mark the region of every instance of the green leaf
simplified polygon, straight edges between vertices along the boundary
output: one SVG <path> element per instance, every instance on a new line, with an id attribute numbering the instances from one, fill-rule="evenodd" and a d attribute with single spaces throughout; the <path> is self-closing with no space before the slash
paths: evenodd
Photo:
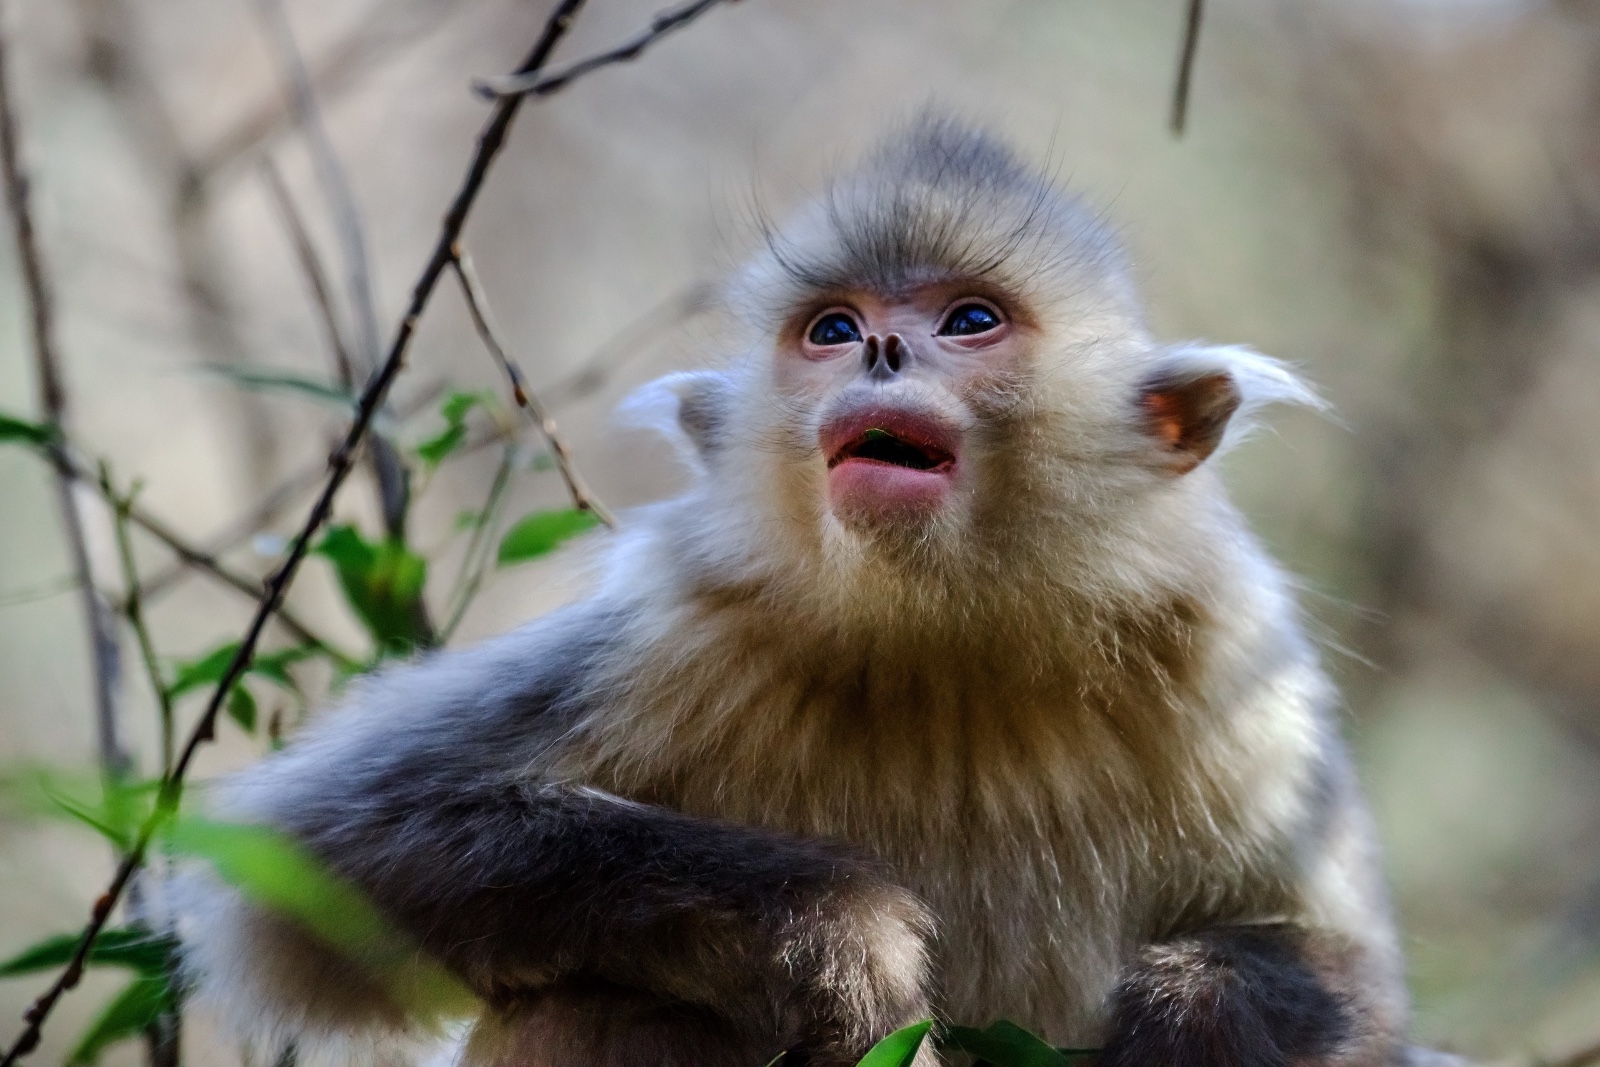
<path id="1" fill-rule="evenodd" d="M 173 963 L 178 944 L 174 938 L 144 930 L 124 928 L 102 930 L 85 961 L 90 965 L 110 965 L 127 967 L 143 975 L 155 976 L 166 975 Z M 36 944 L 0 964 L 0 978 L 29 974 L 62 966 L 70 961 L 81 939 L 81 934 L 71 933 L 54 936 Z"/>
<path id="2" fill-rule="evenodd" d="M 402 542 L 393 539 L 375 543 L 365 540 L 353 526 L 331 526 L 314 551 L 332 561 L 347 601 L 373 637 L 381 655 L 407 655 L 425 642 L 422 595 L 427 573 L 427 561 L 411 552 Z"/>
<path id="3" fill-rule="evenodd" d="M 470 993 L 403 936 L 394 931 L 358 889 L 336 876 L 294 840 L 265 826 L 223 823 L 187 818 L 176 822 L 168 839 L 174 851 L 208 860 L 222 879 L 237 888 L 255 904 L 296 921 L 312 935 L 383 982 L 387 991 L 406 1009 L 419 1013 L 457 1012 L 474 1002 Z"/>
<path id="4" fill-rule="evenodd" d="M 219 682 L 238 653 L 240 642 L 230 642 L 219 647 L 196 660 L 179 663 L 169 694 L 174 699 L 200 687 Z"/>
<path id="5" fill-rule="evenodd" d="M 204 365 L 202 369 L 227 379 L 233 384 L 242 388 L 255 391 L 282 392 L 296 394 L 349 412 L 357 408 L 358 398 L 352 393 L 314 378 L 278 369 L 213 363 Z"/>
<path id="6" fill-rule="evenodd" d="M 229 695 L 227 706 L 227 714 L 247 733 L 254 734 L 257 721 L 257 706 L 254 697 L 242 683 L 236 683 Z"/>
<path id="7" fill-rule="evenodd" d="M 857 1067 L 909 1067 L 915 1058 L 933 1024 L 933 1020 L 925 1020 L 895 1031 L 881 1040 L 858 1062 Z"/>
<path id="8" fill-rule="evenodd" d="M 170 692 L 173 700 L 201 687 L 219 682 L 225 674 L 240 646 L 238 642 L 231 642 L 217 648 L 196 660 L 179 663 Z M 302 645 L 268 653 L 256 652 L 245 673 L 260 677 L 297 694 L 301 692 L 299 685 L 287 668 L 297 662 L 322 654 L 322 650 L 312 645 Z"/>
<path id="9" fill-rule="evenodd" d="M 457 449 L 467 438 L 466 418 L 474 407 L 482 406 L 487 408 L 496 402 L 493 394 L 482 392 L 451 392 L 441 404 L 440 412 L 446 423 L 444 430 L 420 443 L 415 450 L 418 456 L 429 466 L 436 466 Z"/>
<path id="10" fill-rule="evenodd" d="M 14 442 L 38 446 L 52 443 L 57 437 L 57 433 L 53 427 L 0 413 L 0 443 Z"/>
<path id="11" fill-rule="evenodd" d="M 114 825 L 115 812 L 99 812 L 67 796 L 53 790 L 46 784 L 42 787 L 50 801 L 58 810 L 94 830 L 124 852 L 131 848 L 133 841 L 132 825 Z"/>
<path id="12" fill-rule="evenodd" d="M 158 1019 L 161 1014 L 174 1006 L 174 1000 L 165 978 L 139 977 L 132 982 L 103 1010 L 66 1059 L 67 1067 L 81 1067 L 95 1062 L 107 1047 L 119 1041 L 140 1035 Z"/>
<path id="13" fill-rule="evenodd" d="M 547 554 L 567 540 L 596 526 L 600 520 L 591 512 L 577 508 L 534 512 L 522 518 L 507 531 L 499 543 L 497 562 L 502 567 L 527 561 Z"/>
<path id="14" fill-rule="evenodd" d="M 314 645 L 306 644 L 268 653 L 257 653 L 250 666 L 250 672 L 297 694 L 301 692 L 299 684 L 287 669 L 294 664 L 323 654 L 323 650 Z"/>
<path id="15" fill-rule="evenodd" d="M 1068 1067 L 1070 1060 L 1066 1054 L 1014 1023 L 1002 1019 L 983 1029 L 956 1026 L 944 1027 L 937 1037 L 940 1049 L 960 1051 L 998 1067 Z"/>

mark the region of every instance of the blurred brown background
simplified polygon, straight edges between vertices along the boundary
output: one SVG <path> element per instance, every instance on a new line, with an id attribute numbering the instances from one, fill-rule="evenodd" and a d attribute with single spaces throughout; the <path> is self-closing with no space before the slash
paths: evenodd
<path id="1" fill-rule="evenodd" d="M 1277 554 L 1304 578 L 1305 602 L 1348 697 L 1348 725 L 1380 821 L 1408 945 L 1420 1038 L 1486 1058 L 1529 1063 L 1600 1039 L 1600 436 L 1600 3 L 1481 0 L 1216 0 L 1207 7 L 1188 136 L 1175 142 L 1165 126 L 1183 12 L 1181 0 L 747 0 L 717 10 L 641 58 L 525 108 L 466 233 L 506 338 L 556 410 L 596 491 L 622 507 L 670 493 L 676 475 L 653 443 L 615 429 L 607 413 L 625 390 L 657 373 L 717 359 L 716 317 L 679 310 L 748 246 L 754 206 L 780 214 L 881 129 L 931 98 L 995 125 L 1111 214 L 1132 249 L 1158 336 L 1246 343 L 1299 364 L 1339 408 L 1340 422 L 1292 413 L 1228 463 L 1237 496 Z M 144 504 L 201 544 L 223 533 L 270 488 L 323 456 L 340 414 L 303 398 L 239 390 L 202 366 L 230 362 L 330 376 L 325 337 L 259 163 L 275 160 L 331 264 L 337 239 L 302 136 L 285 123 L 283 80 L 254 0 L 10 0 L 13 72 L 47 261 L 55 279 L 75 435 L 125 480 L 144 479 Z M 290 0 L 287 9 L 364 221 L 383 334 L 392 329 L 485 113 L 467 83 L 516 63 L 547 13 L 544 0 Z M 47 470 L 26 452 L 0 450 L 0 762 L 92 768 L 96 736 L 83 630 Z M 81 921 L 111 865 L 106 846 L 74 828 L 0 821 L 0 956 Z M 442 285 L 394 397 L 410 441 L 436 429 L 440 386 L 499 387 L 452 286 Z M 202 577 L 189 577 L 154 601 L 151 626 L 163 654 L 192 657 L 240 630 L 250 604 Z M 490 449 L 447 467 L 420 496 L 412 526 L 442 582 L 454 572 L 453 517 L 480 502 L 497 460 Z M 468 616 L 458 641 L 498 630 L 561 599 L 573 568 L 559 559 L 502 573 Z M 35 410 L 24 305 L 8 228 L 0 252 L 0 410 Z M 594 2 L 561 53 L 575 57 L 628 35 L 653 13 L 649 0 Z M 322 628 L 358 645 L 323 562 L 309 563 L 290 601 Z M 37 1062 L 56 1062 L 113 983 L 94 975 L 53 1020 Z M 150 770 L 153 709 L 126 641 L 126 741 Z M 512 513 L 563 499 L 553 474 L 519 474 Z M 208 774 L 252 757 L 260 745 L 230 730 L 200 766 Z M 339 511 L 377 529 L 371 486 L 358 473 Z M 264 574 L 275 546 L 260 537 L 226 551 L 238 568 Z M 0 981 L 4 1033 L 42 982 Z M 255 532 L 291 533 L 309 502 L 303 493 Z M 93 546 L 103 574 L 115 575 L 114 547 L 102 528 Z M 145 572 L 161 572 L 169 557 L 141 540 Z M 190 1062 L 228 1061 L 197 1038 Z M 597 359 L 599 381 L 570 377 Z M 137 1062 L 130 1044 L 108 1062 Z"/>

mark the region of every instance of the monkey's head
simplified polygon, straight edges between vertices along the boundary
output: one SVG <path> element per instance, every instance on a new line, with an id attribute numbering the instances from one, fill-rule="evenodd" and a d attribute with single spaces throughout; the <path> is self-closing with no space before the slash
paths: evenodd
<path id="1" fill-rule="evenodd" d="M 1147 334 L 1117 246 L 1101 220 L 992 138 L 945 118 L 917 120 L 784 228 L 767 228 L 765 249 L 730 288 L 730 303 L 750 332 L 745 351 L 727 370 L 672 376 L 644 395 L 662 400 L 701 475 L 694 505 L 699 521 L 721 524 L 713 542 L 739 554 L 812 564 L 874 586 L 915 574 L 920 596 L 944 584 L 1005 583 L 1132 565 L 1137 543 L 1170 537 L 1205 499 L 1221 500 L 1204 461 L 1241 434 L 1248 411 L 1270 400 L 1315 401 L 1279 364 L 1243 349 L 1160 345 Z"/>

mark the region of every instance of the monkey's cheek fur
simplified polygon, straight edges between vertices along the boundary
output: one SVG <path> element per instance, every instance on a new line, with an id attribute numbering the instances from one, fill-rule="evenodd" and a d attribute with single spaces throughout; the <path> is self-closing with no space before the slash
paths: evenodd
<path id="1" fill-rule="evenodd" d="M 936 469 L 920 470 L 870 459 L 847 459 L 834 466 L 828 473 L 829 502 L 835 516 L 847 523 L 915 522 L 933 517 L 946 506 L 954 487 L 956 464 L 952 461 Z"/>

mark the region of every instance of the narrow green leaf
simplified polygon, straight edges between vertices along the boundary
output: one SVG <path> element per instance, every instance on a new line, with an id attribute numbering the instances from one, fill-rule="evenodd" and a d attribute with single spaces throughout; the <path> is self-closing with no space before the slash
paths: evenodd
<path id="1" fill-rule="evenodd" d="M 893 1032 L 881 1040 L 858 1062 L 857 1067 L 908 1067 L 914 1060 L 933 1024 L 933 1020 L 924 1020 Z"/>
<path id="2" fill-rule="evenodd" d="M 1095 1054 L 1100 1050 L 1058 1049 L 1020 1026 L 1007 1020 L 1000 1020 L 983 1029 L 957 1026 L 942 1027 L 935 1036 L 940 1050 L 952 1050 L 965 1053 L 997 1067 L 1067 1067 L 1072 1057 Z"/>
<path id="3" fill-rule="evenodd" d="M 465 441 L 467 432 L 464 423 L 449 426 L 439 434 L 420 443 L 415 450 L 418 456 L 429 466 L 436 466 L 451 454 Z"/>
<path id="4" fill-rule="evenodd" d="M 257 653 L 250 666 L 250 672 L 297 694 L 301 692 L 300 685 L 287 669 L 292 665 L 323 654 L 323 650 L 313 645 L 301 645 L 269 653 Z"/>
<path id="5" fill-rule="evenodd" d="M 473 408 L 481 406 L 487 408 L 496 402 L 493 394 L 482 392 L 461 392 L 451 392 L 441 404 L 440 413 L 447 423 L 440 433 L 421 442 L 415 449 L 418 456 L 429 466 L 436 466 L 457 449 L 467 439 L 466 419 Z"/>
<path id="6" fill-rule="evenodd" d="M 258 905 L 297 921 L 310 933 L 382 981 L 390 994 L 409 1010 L 425 1014 L 459 1011 L 474 1002 L 470 993 L 403 936 L 394 931 L 360 891 L 331 872 L 295 841 L 265 826 L 213 822 L 197 819 L 180 819 L 168 838 L 175 851 L 209 860 L 219 875 Z"/>
<path id="7" fill-rule="evenodd" d="M 0 413 L 0 443 L 13 442 L 37 446 L 48 444 L 55 440 L 57 435 L 52 427 Z"/>
<path id="8" fill-rule="evenodd" d="M 46 783 L 43 787 L 51 803 L 63 813 L 94 830 L 124 852 L 131 848 L 133 837 L 131 825 L 118 826 L 112 822 L 112 812 L 98 812 L 72 798 L 51 789 Z"/>
<path id="9" fill-rule="evenodd" d="M 497 564 L 502 567 L 527 561 L 548 554 L 568 539 L 595 527 L 599 521 L 592 512 L 575 508 L 535 512 L 518 521 L 505 534 L 498 545 Z"/>
<path id="10" fill-rule="evenodd" d="M 354 394 L 315 378 L 288 371 L 262 367 L 245 367 L 228 364 L 213 363 L 204 365 L 203 369 L 226 379 L 236 386 L 253 391 L 284 392 L 298 395 L 348 411 L 355 409 L 359 400 Z"/>
<path id="11" fill-rule="evenodd" d="M 242 683 L 236 683 L 229 695 L 227 706 L 227 715 L 247 733 L 254 734 L 257 721 L 257 706 L 254 697 Z"/>
<path id="12" fill-rule="evenodd" d="M 238 642 L 229 642 L 195 660 L 179 663 L 169 694 L 174 699 L 198 688 L 219 682 L 241 647 Z"/>
<path id="13" fill-rule="evenodd" d="M 87 957 L 87 964 L 123 966 L 145 975 L 159 976 L 168 972 L 177 948 L 176 939 L 139 929 L 115 928 L 102 931 Z M 0 964 L 0 978 L 24 975 L 63 966 L 73 957 L 82 934 L 72 933 L 54 936 L 38 943 Z"/>
<path id="14" fill-rule="evenodd" d="M 128 985 L 100 1014 L 66 1059 L 67 1067 L 80 1067 L 94 1063 L 108 1046 L 122 1040 L 140 1035 L 174 1004 L 166 979 L 140 976 Z"/>

